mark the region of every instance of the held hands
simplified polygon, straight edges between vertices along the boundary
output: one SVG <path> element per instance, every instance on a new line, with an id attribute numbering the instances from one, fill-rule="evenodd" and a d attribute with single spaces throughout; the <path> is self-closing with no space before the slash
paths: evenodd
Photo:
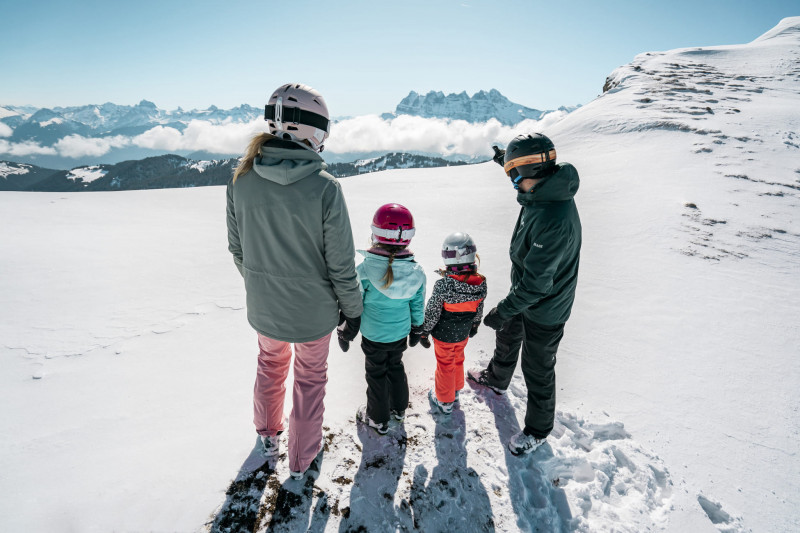
<path id="1" fill-rule="evenodd" d="M 426 349 L 428 349 L 431 347 L 431 343 L 429 339 L 429 334 L 425 334 L 420 337 L 420 345 Z"/>
<path id="2" fill-rule="evenodd" d="M 349 344 L 356 336 L 360 328 L 360 324 L 361 320 L 360 316 L 353 318 L 346 317 L 343 312 L 340 311 L 339 316 L 339 323 L 337 330 L 338 343 L 343 352 L 347 352 L 349 348 Z"/>
<path id="3" fill-rule="evenodd" d="M 500 165 L 500 166 L 504 166 L 505 149 L 500 149 L 498 146 L 494 145 L 492 147 L 494 151 L 493 161 Z"/>
<path id="4" fill-rule="evenodd" d="M 504 326 L 507 321 L 501 318 L 497 309 L 497 307 L 493 307 L 489 312 L 484 318 L 484 324 L 489 327 L 495 330 L 500 330 Z"/>
<path id="5" fill-rule="evenodd" d="M 412 325 L 408 341 L 409 346 L 412 347 L 416 346 L 419 342 L 424 332 L 422 326 L 423 325 L 415 326 Z"/>

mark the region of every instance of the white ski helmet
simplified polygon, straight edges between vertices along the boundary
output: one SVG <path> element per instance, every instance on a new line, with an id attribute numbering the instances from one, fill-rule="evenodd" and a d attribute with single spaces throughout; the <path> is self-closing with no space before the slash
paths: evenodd
<path id="1" fill-rule="evenodd" d="M 470 235 L 462 232 L 455 232 L 447 236 L 444 241 L 442 247 L 442 256 L 447 270 L 459 271 L 474 270 L 477 249 Z"/>
<path id="2" fill-rule="evenodd" d="M 297 83 L 283 85 L 274 91 L 265 107 L 265 119 L 268 123 L 270 133 L 286 140 L 307 141 L 311 144 L 314 151 L 320 152 L 324 149 L 323 144 L 330 132 L 330 118 L 327 106 L 321 94 L 309 86 Z"/>

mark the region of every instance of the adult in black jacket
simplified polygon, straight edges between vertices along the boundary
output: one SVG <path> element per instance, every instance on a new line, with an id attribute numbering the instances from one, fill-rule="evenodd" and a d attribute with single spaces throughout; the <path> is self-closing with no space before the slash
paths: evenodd
<path id="1" fill-rule="evenodd" d="M 496 148 L 495 161 L 501 164 L 518 192 L 517 200 L 522 207 L 511 239 L 510 258 L 512 262 L 511 287 L 507 295 L 485 317 L 484 324 L 496 330 L 496 350 L 487 368 L 469 370 L 468 378 L 501 394 L 508 388 L 522 350 L 522 368 L 528 392 L 525 428 L 510 439 L 508 447 L 514 455 L 532 452 L 542 444 L 553 428 L 555 408 L 555 369 L 557 349 L 572 308 L 577 282 L 581 241 L 581 225 L 574 198 L 579 186 L 579 178 L 576 169 L 568 163 L 557 164 L 555 148 L 549 138 L 539 134 L 519 136 L 512 140 L 505 151 Z"/>

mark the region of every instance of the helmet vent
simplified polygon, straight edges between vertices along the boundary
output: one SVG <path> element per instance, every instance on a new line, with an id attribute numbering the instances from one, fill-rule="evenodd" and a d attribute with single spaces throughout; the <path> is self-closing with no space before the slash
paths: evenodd
<path id="1" fill-rule="evenodd" d="M 287 97 L 287 100 L 290 101 L 296 102 L 298 101 L 295 97 L 291 96 Z"/>

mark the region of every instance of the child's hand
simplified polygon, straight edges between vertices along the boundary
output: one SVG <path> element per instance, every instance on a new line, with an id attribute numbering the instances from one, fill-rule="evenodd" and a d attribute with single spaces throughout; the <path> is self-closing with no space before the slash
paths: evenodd
<path id="1" fill-rule="evenodd" d="M 409 336 L 408 343 L 410 347 L 414 347 L 418 344 L 423 333 L 422 325 L 418 326 L 412 326 Z"/>
<path id="2" fill-rule="evenodd" d="M 427 334 L 425 334 L 421 336 L 419 341 L 422 347 L 428 349 L 431 347 L 431 343 Z"/>
<path id="3" fill-rule="evenodd" d="M 340 347 L 343 352 L 348 352 L 350 343 L 349 342 L 342 339 L 343 338 L 338 338 L 338 342 Z"/>
<path id="4" fill-rule="evenodd" d="M 473 322 L 469 335 L 470 338 L 474 337 L 477 333 L 480 323 L 481 322 Z"/>

